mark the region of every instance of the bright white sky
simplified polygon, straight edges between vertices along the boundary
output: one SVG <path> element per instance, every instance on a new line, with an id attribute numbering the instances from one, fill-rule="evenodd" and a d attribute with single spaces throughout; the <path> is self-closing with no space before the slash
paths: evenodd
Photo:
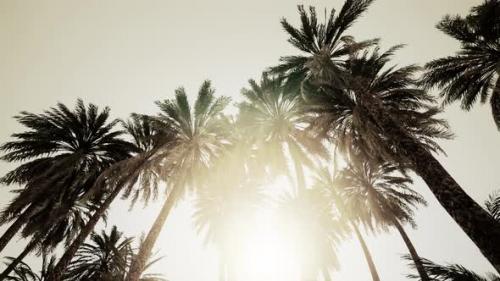
<path id="1" fill-rule="evenodd" d="M 298 20 L 295 1 L 283 0 L 231 1 L 227 0 L 141 1 L 103 1 L 39 0 L 23 1 L 1 0 L 0 5 L 0 106 L 0 143 L 8 140 L 10 134 L 21 129 L 11 117 L 22 110 L 38 112 L 60 101 L 71 105 L 79 97 L 89 102 L 110 106 L 115 117 L 126 117 L 130 112 L 156 113 L 154 101 L 172 97 L 175 88 L 183 84 L 192 95 L 204 79 L 211 79 L 220 94 L 232 96 L 237 100 L 239 92 L 249 78 L 257 78 L 265 67 L 276 64 L 280 56 L 297 53 L 288 44 L 279 23 L 281 16 L 294 22 Z M 481 0 L 378 0 L 351 32 L 359 39 L 381 37 L 384 47 L 402 43 L 408 46 L 397 54 L 397 64 L 424 63 L 430 59 L 454 53 L 458 45 L 433 27 L 447 13 L 464 13 Z M 441 143 L 449 156 L 439 158 L 447 169 L 473 198 L 482 203 L 491 191 L 500 188 L 498 169 L 500 165 L 500 136 L 491 119 L 488 105 L 477 107 L 469 113 L 462 112 L 456 106 L 447 108 L 444 117 L 448 119 L 456 136 L 455 140 Z M 192 228 L 190 202 L 182 202 L 170 217 L 157 246 L 165 257 L 152 271 L 164 273 L 171 281 L 217 280 L 217 259 L 213 250 L 205 247 Z M 421 256 L 440 262 L 457 262 L 480 272 L 493 270 L 475 247 L 441 208 L 421 181 L 417 180 L 415 186 L 429 201 L 430 206 L 417 212 L 418 230 L 409 231 Z M 399 257 L 407 251 L 399 236 L 385 234 L 367 239 L 382 279 L 388 281 L 399 281 L 409 270 Z M 142 211 L 138 208 L 129 214 L 125 203 L 119 202 L 113 205 L 109 221 L 129 234 L 139 234 L 150 226 L 158 209 L 157 205 Z M 369 274 L 357 243 L 347 243 L 339 252 L 342 268 L 335 280 L 370 280 Z M 340 0 L 302 2 L 316 6 L 320 10 L 340 6 Z M 19 242 L 10 244 L 4 253 L 17 256 L 24 244 Z M 7 186 L 0 189 L 0 206 L 6 204 L 10 197 Z M 1 162 L 0 169 L 1 174 L 14 167 Z M 28 262 L 38 264 L 37 258 L 29 257 Z"/>

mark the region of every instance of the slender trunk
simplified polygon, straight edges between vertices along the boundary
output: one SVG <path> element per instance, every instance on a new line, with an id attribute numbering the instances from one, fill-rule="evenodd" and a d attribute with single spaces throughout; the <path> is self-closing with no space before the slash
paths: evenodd
<path id="1" fill-rule="evenodd" d="M 353 228 L 357 238 L 360 243 L 361 246 L 366 260 L 371 274 L 372 278 L 373 281 L 380 281 L 380 279 L 375 265 L 370 252 L 357 226 L 354 222 L 350 222 Z"/>
<path id="2" fill-rule="evenodd" d="M 411 240 L 407 234 L 403 227 L 400 223 L 397 218 L 393 217 L 393 223 L 396 228 L 400 234 L 406 245 L 409 251 L 411 257 L 413 261 L 419 275 L 421 281 L 430 281 L 430 279 L 423 265 L 422 261 L 415 248 Z"/>
<path id="3" fill-rule="evenodd" d="M 0 238 L 0 252 L 1 252 L 15 235 L 22 227 L 28 220 L 31 216 L 35 208 L 35 206 L 34 205 L 30 205 L 10 226 L 6 231 Z"/>
<path id="4" fill-rule="evenodd" d="M 389 141 L 395 146 L 401 148 L 405 156 L 412 162 L 414 171 L 424 180 L 439 202 L 448 213 L 476 245 L 499 273 L 500 271 L 500 224 L 464 191 L 461 187 L 445 169 L 433 155 L 419 144 L 415 139 L 408 135 L 404 129 L 400 127 L 399 123 L 386 113 L 379 100 L 368 95 L 363 95 L 364 99 L 365 108 L 378 124 L 391 138 Z"/>
<path id="5" fill-rule="evenodd" d="M 138 255 L 134 258 L 131 264 L 128 275 L 126 281 L 138 281 L 141 275 L 148 258 L 150 257 L 153 248 L 166 221 L 178 198 L 178 195 L 180 195 L 182 190 L 182 186 L 178 185 L 173 187 L 168 196 L 159 214 L 149 232 L 146 238 L 141 245 Z"/>
<path id="6" fill-rule="evenodd" d="M 61 281 L 64 272 L 74 256 L 81 245 L 92 232 L 98 222 L 126 184 L 135 176 L 139 167 L 146 162 L 147 158 L 145 157 L 135 162 L 131 171 L 128 175 L 121 178 L 117 183 L 113 191 L 105 200 L 94 213 L 85 226 L 67 249 L 54 268 L 46 281 Z"/>
<path id="7" fill-rule="evenodd" d="M 60 281 L 65 270 L 74 256 L 81 245 L 91 233 L 98 222 L 103 215 L 120 192 L 122 188 L 118 185 L 113 192 L 109 195 L 103 203 L 94 213 L 85 226 L 71 244 L 66 250 L 52 271 L 50 277 L 49 275 L 48 281 Z"/>
<path id="8" fill-rule="evenodd" d="M 0 280 L 3 280 L 9 276 L 9 275 L 24 258 L 35 248 L 36 244 L 36 242 L 30 242 L 16 259 L 13 260 L 8 266 L 0 275 Z"/>

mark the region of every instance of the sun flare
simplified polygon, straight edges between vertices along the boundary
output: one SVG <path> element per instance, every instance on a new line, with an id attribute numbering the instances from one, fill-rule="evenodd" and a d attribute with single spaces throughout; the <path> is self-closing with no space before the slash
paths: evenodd
<path id="1" fill-rule="evenodd" d="M 299 280 L 300 272 L 300 268 L 297 257 L 297 253 L 293 239 L 285 232 L 285 227 L 276 215 L 270 210 L 264 210 L 257 213 L 258 223 L 252 232 L 245 235 L 245 241 L 238 263 L 239 275 L 239 280 L 246 281 L 260 280 L 291 281 Z"/>

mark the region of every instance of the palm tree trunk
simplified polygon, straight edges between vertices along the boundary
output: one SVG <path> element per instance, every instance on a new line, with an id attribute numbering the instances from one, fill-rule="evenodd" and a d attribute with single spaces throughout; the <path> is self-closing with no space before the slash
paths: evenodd
<path id="1" fill-rule="evenodd" d="M 36 207 L 32 204 L 14 221 L 6 231 L 0 238 L 0 252 L 4 251 L 3 250 L 10 241 L 28 220 L 31 216 L 35 208 Z"/>
<path id="2" fill-rule="evenodd" d="M 182 190 L 182 185 L 173 186 L 159 214 L 149 232 L 146 238 L 141 245 L 138 255 L 134 258 L 131 264 L 128 275 L 126 281 L 138 281 L 141 275 L 147 260 L 150 256 L 153 248 L 165 223 L 167 218 L 178 199 L 178 195 L 180 195 Z"/>
<path id="3" fill-rule="evenodd" d="M 379 276 L 375 265 L 373 259 L 364 239 L 357 226 L 354 222 L 350 222 L 353 228 L 357 238 L 360 243 L 361 246 L 366 260 L 371 274 L 372 278 L 373 281 L 380 281 L 380 277 Z"/>
<path id="4" fill-rule="evenodd" d="M 395 146 L 403 149 L 403 153 L 411 162 L 413 170 L 424 180 L 439 202 L 449 214 L 476 245 L 484 255 L 500 274 L 500 224 L 464 191 L 460 186 L 432 154 L 421 146 L 415 139 L 410 136 L 402 129 L 397 121 L 393 119 L 391 115 L 387 114 L 379 100 L 369 95 L 361 95 L 363 105 L 369 105 L 364 107 L 367 111 L 387 134 L 392 137 L 389 141 Z"/>
<path id="5" fill-rule="evenodd" d="M 8 266 L 0 275 L 0 280 L 5 280 L 8 276 L 25 257 L 34 249 L 37 243 L 33 241 L 32 240 L 25 248 L 18 257 L 11 262 Z"/>
<path id="6" fill-rule="evenodd" d="M 147 160 L 147 157 L 142 157 L 132 164 L 132 166 L 128 172 L 128 175 L 122 177 L 117 182 L 113 191 L 105 200 L 94 213 L 85 226 L 67 249 L 54 268 L 47 279 L 47 281 L 61 281 L 62 275 L 81 245 L 94 229 L 96 225 L 123 188 L 130 180 L 136 176 L 139 169 Z"/>
<path id="7" fill-rule="evenodd" d="M 62 277 L 62 274 L 67 267 L 81 245 L 91 233 L 98 222 L 103 215 L 120 192 L 122 188 L 118 185 L 113 192 L 109 195 L 103 203 L 94 213 L 85 226 L 71 244 L 66 250 L 52 271 L 50 277 L 49 275 L 48 281 L 60 281 Z"/>
<path id="8" fill-rule="evenodd" d="M 394 216 L 393 218 L 393 223 L 396 228 L 400 234 L 406 245 L 409 251 L 411 257 L 419 274 L 420 278 L 421 281 L 430 281 L 430 279 L 423 265 L 422 261 L 415 248 L 411 240 L 407 234 L 403 227 L 398 220 Z"/>

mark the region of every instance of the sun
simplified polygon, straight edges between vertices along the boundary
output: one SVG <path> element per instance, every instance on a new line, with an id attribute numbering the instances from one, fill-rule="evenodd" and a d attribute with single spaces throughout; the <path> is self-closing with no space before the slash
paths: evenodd
<path id="1" fill-rule="evenodd" d="M 301 277 L 296 245 L 297 244 L 291 236 L 286 233 L 286 229 L 280 219 L 271 210 L 267 209 L 259 211 L 257 215 L 257 222 L 250 233 L 245 234 L 242 250 L 238 255 L 237 260 L 238 280 L 245 281 L 267 280 L 280 281 L 299 281 Z"/>

